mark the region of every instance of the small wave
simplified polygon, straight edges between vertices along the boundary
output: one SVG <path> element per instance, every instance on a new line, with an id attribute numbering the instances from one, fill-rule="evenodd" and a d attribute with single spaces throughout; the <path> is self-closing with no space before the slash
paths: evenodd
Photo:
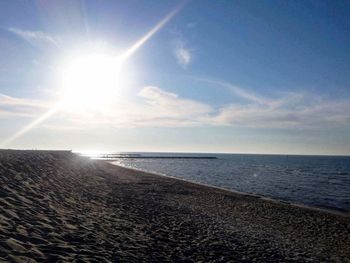
<path id="1" fill-rule="evenodd" d="M 348 172 L 338 172 L 335 174 L 340 175 L 349 175 L 350 173 Z"/>

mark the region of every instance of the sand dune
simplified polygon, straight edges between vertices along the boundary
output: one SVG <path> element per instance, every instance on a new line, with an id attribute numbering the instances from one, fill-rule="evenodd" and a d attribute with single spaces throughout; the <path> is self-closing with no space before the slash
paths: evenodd
<path id="1" fill-rule="evenodd" d="M 135 171 L 119 167 L 100 161 L 92 161 L 69 152 L 49 151 L 20 151 L 2 150 L 0 156 L 0 262 L 138 262 L 142 261 L 155 262 L 173 261 L 190 262 L 226 262 L 230 260 L 241 262 L 321 262 L 350 262 L 350 216 L 298 207 L 194 184 L 160 176 Z"/>

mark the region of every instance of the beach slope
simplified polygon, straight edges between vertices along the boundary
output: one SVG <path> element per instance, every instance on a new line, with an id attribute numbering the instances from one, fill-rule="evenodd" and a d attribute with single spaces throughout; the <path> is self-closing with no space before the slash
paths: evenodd
<path id="1" fill-rule="evenodd" d="M 237 262 L 350 262 L 350 216 L 294 206 L 247 195 L 240 194 L 165 177 L 122 168 L 102 161 L 95 161 L 64 151 L 24 151 L 0 150 L 0 262 L 138 262 L 142 261 L 153 262 L 175 261 L 186 262 L 226 262 L 230 260 Z"/>

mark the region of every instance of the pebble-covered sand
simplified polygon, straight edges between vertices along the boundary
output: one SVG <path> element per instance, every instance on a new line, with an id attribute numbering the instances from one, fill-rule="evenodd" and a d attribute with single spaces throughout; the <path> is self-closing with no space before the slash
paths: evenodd
<path id="1" fill-rule="evenodd" d="M 101 161 L 93 161 L 68 152 L 48 151 L 21 151 L 1 150 L 0 158 L 0 262 L 197 262 L 350 262 L 350 216 L 289 205 L 252 196 L 239 194 L 156 175 L 148 174 L 115 166 Z"/>

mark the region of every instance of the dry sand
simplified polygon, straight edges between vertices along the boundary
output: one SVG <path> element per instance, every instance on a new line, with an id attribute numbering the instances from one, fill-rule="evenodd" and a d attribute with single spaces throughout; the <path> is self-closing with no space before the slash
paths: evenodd
<path id="1" fill-rule="evenodd" d="M 121 168 L 101 161 L 92 161 L 69 152 L 39 151 L 20 151 L 2 150 L 0 156 L 0 262 L 158 262 L 170 261 L 185 262 L 327 262 L 350 262 L 350 216 L 298 207 L 194 184 L 183 181 Z"/>

